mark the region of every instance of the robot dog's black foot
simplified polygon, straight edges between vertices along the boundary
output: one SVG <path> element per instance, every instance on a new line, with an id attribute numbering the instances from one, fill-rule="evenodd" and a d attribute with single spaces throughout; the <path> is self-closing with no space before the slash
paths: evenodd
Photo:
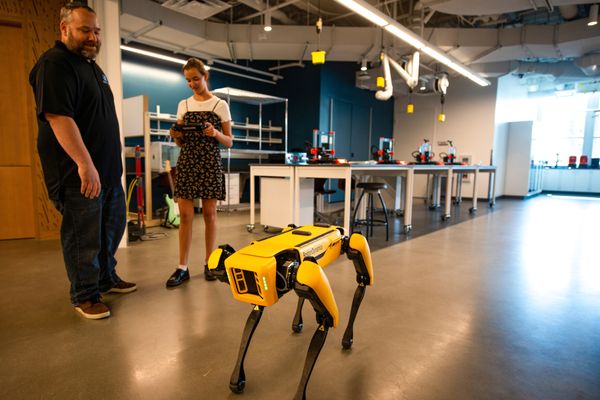
<path id="1" fill-rule="evenodd" d="M 229 386 L 231 391 L 236 394 L 240 394 L 244 391 L 245 385 L 245 379 L 240 378 L 237 382 L 233 383 L 234 382 L 230 382 Z"/>

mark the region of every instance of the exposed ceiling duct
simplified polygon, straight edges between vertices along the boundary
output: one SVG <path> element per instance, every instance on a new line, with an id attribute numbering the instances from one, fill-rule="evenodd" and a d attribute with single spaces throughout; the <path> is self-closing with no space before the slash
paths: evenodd
<path id="1" fill-rule="evenodd" d="M 271 33 L 264 33 L 260 15 L 268 9 L 263 0 L 247 0 L 225 3 L 221 0 L 205 0 L 201 1 L 122 0 L 121 35 L 124 40 L 142 43 L 179 53 L 224 60 L 273 60 L 282 64 L 292 61 L 299 63 L 310 60 L 311 51 L 317 50 L 317 36 L 313 23 L 318 13 L 323 15 L 325 25 L 319 37 L 320 47 L 327 51 L 327 61 L 352 61 L 358 64 L 365 58 L 372 62 L 381 48 L 397 59 L 412 52 L 410 48 L 388 34 L 382 35 L 380 30 L 339 6 L 332 0 L 323 0 L 320 13 L 317 0 L 283 0 L 277 4 L 270 2 L 269 10 L 280 25 L 274 25 Z M 578 67 L 580 76 L 597 76 L 600 63 L 597 54 L 600 50 L 600 26 L 587 27 L 587 15 L 591 1 L 553 0 L 423 0 L 419 2 L 408 0 L 385 0 L 377 2 L 379 9 L 399 21 L 411 22 L 415 16 L 429 20 L 422 30 L 422 37 L 471 68 L 490 77 L 499 76 L 495 65 L 525 61 L 532 63 L 569 62 Z M 523 18 L 533 13 L 552 15 L 560 19 L 559 23 L 502 25 L 512 18 L 510 13 L 518 13 Z M 428 57 L 422 56 L 422 73 L 430 74 L 442 69 Z M 212 11 L 196 14 L 182 12 L 181 7 L 195 8 L 208 6 Z M 228 10 L 215 14 L 217 8 L 226 6 Z M 446 27 L 450 23 L 468 27 Z M 545 67 L 559 73 L 556 67 Z M 485 23 L 485 28 L 473 27 Z M 180 9 L 175 11 L 176 2 Z M 327 24 L 330 19 L 335 25 Z"/>
<path id="2" fill-rule="evenodd" d="M 583 4 L 591 4 L 597 2 L 594 0 L 479 0 L 475 1 L 471 0 L 421 0 L 422 5 L 443 13 L 456 15 L 469 16 L 475 16 L 503 14 L 528 10 L 536 10 L 540 9 L 550 11 L 555 7 Z"/>

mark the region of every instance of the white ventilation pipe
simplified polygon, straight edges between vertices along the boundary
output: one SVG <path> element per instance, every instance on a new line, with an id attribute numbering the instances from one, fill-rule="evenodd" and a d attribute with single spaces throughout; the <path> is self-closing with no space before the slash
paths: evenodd
<path id="1" fill-rule="evenodd" d="M 405 81 L 408 87 L 412 90 L 419 84 L 419 61 L 420 57 L 419 52 L 415 52 L 407 64 L 406 71 L 398 62 L 388 57 L 386 53 L 382 53 L 382 64 L 384 72 L 385 86 L 383 90 L 378 90 L 375 95 L 376 99 L 383 101 L 389 100 L 393 93 L 393 88 L 391 76 L 390 63 Z"/>
<path id="2" fill-rule="evenodd" d="M 383 90 L 378 90 L 375 95 L 376 100 L 384 101 L 388 100 L 393 94 L 393 88 L 390 69 L 389 64 L 389 60 L 386 54 L 382 52 L 382 64 L 384 72 L 385 86 Z"/>

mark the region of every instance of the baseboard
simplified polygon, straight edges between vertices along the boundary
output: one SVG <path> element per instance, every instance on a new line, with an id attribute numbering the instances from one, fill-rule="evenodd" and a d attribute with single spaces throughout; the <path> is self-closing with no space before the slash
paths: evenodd
<path id="1" fill-rule="evenodd" d="M 565 191 L 542 191 L 543 194 L 568 196 L 589 197 L 600 197 L 600 193 L 598 192 L 585 192 Z"/>

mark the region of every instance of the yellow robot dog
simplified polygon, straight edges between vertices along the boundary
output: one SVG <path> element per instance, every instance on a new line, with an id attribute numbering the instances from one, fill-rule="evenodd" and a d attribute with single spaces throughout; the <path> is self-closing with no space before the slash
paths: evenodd
<path id="1" fill-rule="evenodd" d="M 243 364 L 253 334 L 261 318 L 264 308 L 274 304 L 287 292 L 294 290 L 299 297 L 296 313 L 292 325 L 292 330 L 299 333 L 302 329 L 302 307 L 305 299 L 309 300 L 316 313 L 316 318 L 319 325 L 310 343 L 301 379 L 294 400 L 306 399 L 306 389 L 311 373 L 325 341 L 329 327 L 337 327 L 339 318 L 337 306 L 329 282 L 322 269 L 344 253 L 353 261 L 358 285 L 354 295 L 349 321 L 342 340 L 343 349 L 348 349 L 352 346 L 354 321 L 365 292 L 366 285 L 373 285 L 373 271 L 369 247 L 366 238 L 358 233 L 354 233 L 349 237 L 344 235 L 344 228 L 323 224 L 316 224 L 310 226 L 296 227 L 291 225 L 281 233 L 254 242 L 236 252 L 230 245 L 222 245 L 209 256 L 208 266 L 219 280 L 229 284 L 235 299 L 252 304 L 254 307 L 247 320 L 243 334 L 237 361 L 230 380 L 230 390 L 235 393 L 243 392 L 245 385 L 245 374 Z"/>

